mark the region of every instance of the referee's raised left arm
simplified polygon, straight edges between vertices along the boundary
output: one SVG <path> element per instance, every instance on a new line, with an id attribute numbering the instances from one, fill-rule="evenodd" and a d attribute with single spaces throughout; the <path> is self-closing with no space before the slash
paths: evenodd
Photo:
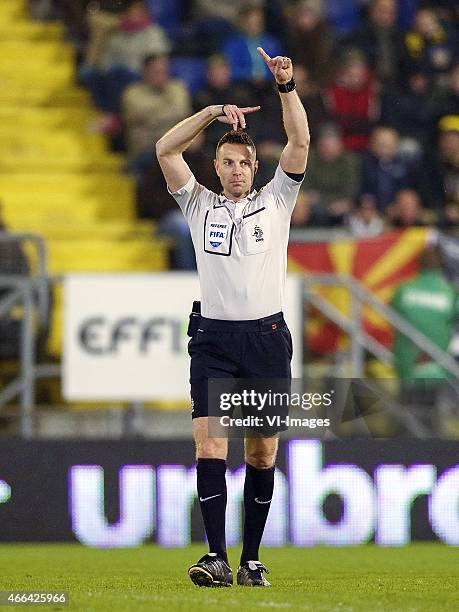
<path id="1" fill-rule="evenodd" d="M 245 129 L 245 115 L 256 112 L 261 108 L 258 106 L 241 108 L 231 104 L 210 105 L 180 122 L 169 130 L 156 144 L 156 156 L 171 192 L 177 190 L 184 186 L 191 176 L 191 171 L 182 155 L 196 136 L 215 120 L 231 125 L 235 131 L 240 126 Z"/>
<path id="2" fill-rule="evenodd" d="M 283 121 L 288 141 L 281 155 L 280 166 L 284 172 L 299 174 L 304 173 L 306 167 L 310 141 L 310 137 L 306 111 L 296 91 L 293 76 L 293 68 L 291 59 L 283 56 L 272 58 L 259 46 L 258 50 L 275 78 L 277 83 L 282 106 Z"/>

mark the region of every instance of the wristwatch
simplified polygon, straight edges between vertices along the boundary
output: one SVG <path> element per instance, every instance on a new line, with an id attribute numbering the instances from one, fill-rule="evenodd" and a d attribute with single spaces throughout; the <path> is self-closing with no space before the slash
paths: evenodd
<path id="1" fill-rule="evenodd" d="M 287 93 L 293 91 L 296 87 L 295 81 L 294 80 L 292 76 L 292 79 L 288 82 L 284 84 L 278 84 L 277 83 L 278 91 L 282 93 Z"/>

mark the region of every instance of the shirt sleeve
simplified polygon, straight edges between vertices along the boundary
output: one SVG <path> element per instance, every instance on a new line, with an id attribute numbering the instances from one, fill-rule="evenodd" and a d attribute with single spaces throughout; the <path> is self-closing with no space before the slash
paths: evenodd
<path id="1" fill-rule="evenodd" d="M 273 195 L 275 199 L 278 208 L 283 209 L 291 215 L 293 211 L 302 181 L 303 180 L 297 181 L 293 179 L 284 172 L 279 164 L 272 180 L 266 185 L 265 190 Z"/>
<path id="2" fill-rule="evenodd" d="M 191 177 L 183 187 L 173 192 L 167 187 L 169 194 L 172 195 L 181 209 L 187 221 L 191 221 L 198 216 L 201 207 L 205 205 L 209 194 L 212 193 L 202 185 L 198 183 L 194 175 L 191 175 Z"/>

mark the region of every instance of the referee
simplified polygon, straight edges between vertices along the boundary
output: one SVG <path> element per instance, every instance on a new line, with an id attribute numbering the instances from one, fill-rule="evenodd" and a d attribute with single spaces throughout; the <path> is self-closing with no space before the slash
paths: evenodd
<path id="1" fill-rule="evenodd" d="M 245 130 L 247 114 L 259 111 L 259 106 L 242 108 L 229 104 L 209 106 L 174 126 L 156 143 L 156 153 L 170 192 L 177 202 L 189 224 L 196 254 L 201 290 L 201 316 L 190 341 L 192 415 L 197 454 L 197 489 L 210 552 L 187 570 L 192 581 L 199 586 L 232 586 L 233 578 L 226 551 L 225 534 L 227 438 L 213 437 L 209 434 L 208 382 L 212 378 L 291 379 L 292 338 L 282 315 L 290 220 L 307 162 L 309 135 L 306 113 L 296 92 L 291 59 L 279 56 L 271 59 L 260 46 L 259 51 L 276 80 L 280 96 L 284 125 L 288 141 L 281 155 L 279 165 L 272 180 L 258 192 L 251 189 L 258 167 L 255 145 Z M 276 435 L 264 436 L 259 434 L 245 439 L 244 533 L 242 554 L 237 574 L 237 584 L 248 586 L 271 586 L 262 573 L 268 570 L 259 560 L 259 548 L 268 514 L 274 486 L 274 469 L 278 440 Z M 198 183 L 182 155 L 194 138 L 215 120 L 230 125 L 232 129 L 218 142 L 214 167 L 223 187 L 220 196 Z"/>

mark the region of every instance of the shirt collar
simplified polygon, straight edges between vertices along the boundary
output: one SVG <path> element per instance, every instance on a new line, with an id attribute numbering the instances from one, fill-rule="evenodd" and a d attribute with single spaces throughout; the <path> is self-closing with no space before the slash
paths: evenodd
<path id="1" fill-rule="evenodd" d="M 239 204 L 248 202 L 252 200 L 255 196 L 257 192 L 255 189 L 244 198 L 243 199 L 236 202 L 228 198 L 222 193 L 218 195 L 219 202 L 223 204 L 228 202 L 231 203 L 235 204 L 235 203 Z"/>

